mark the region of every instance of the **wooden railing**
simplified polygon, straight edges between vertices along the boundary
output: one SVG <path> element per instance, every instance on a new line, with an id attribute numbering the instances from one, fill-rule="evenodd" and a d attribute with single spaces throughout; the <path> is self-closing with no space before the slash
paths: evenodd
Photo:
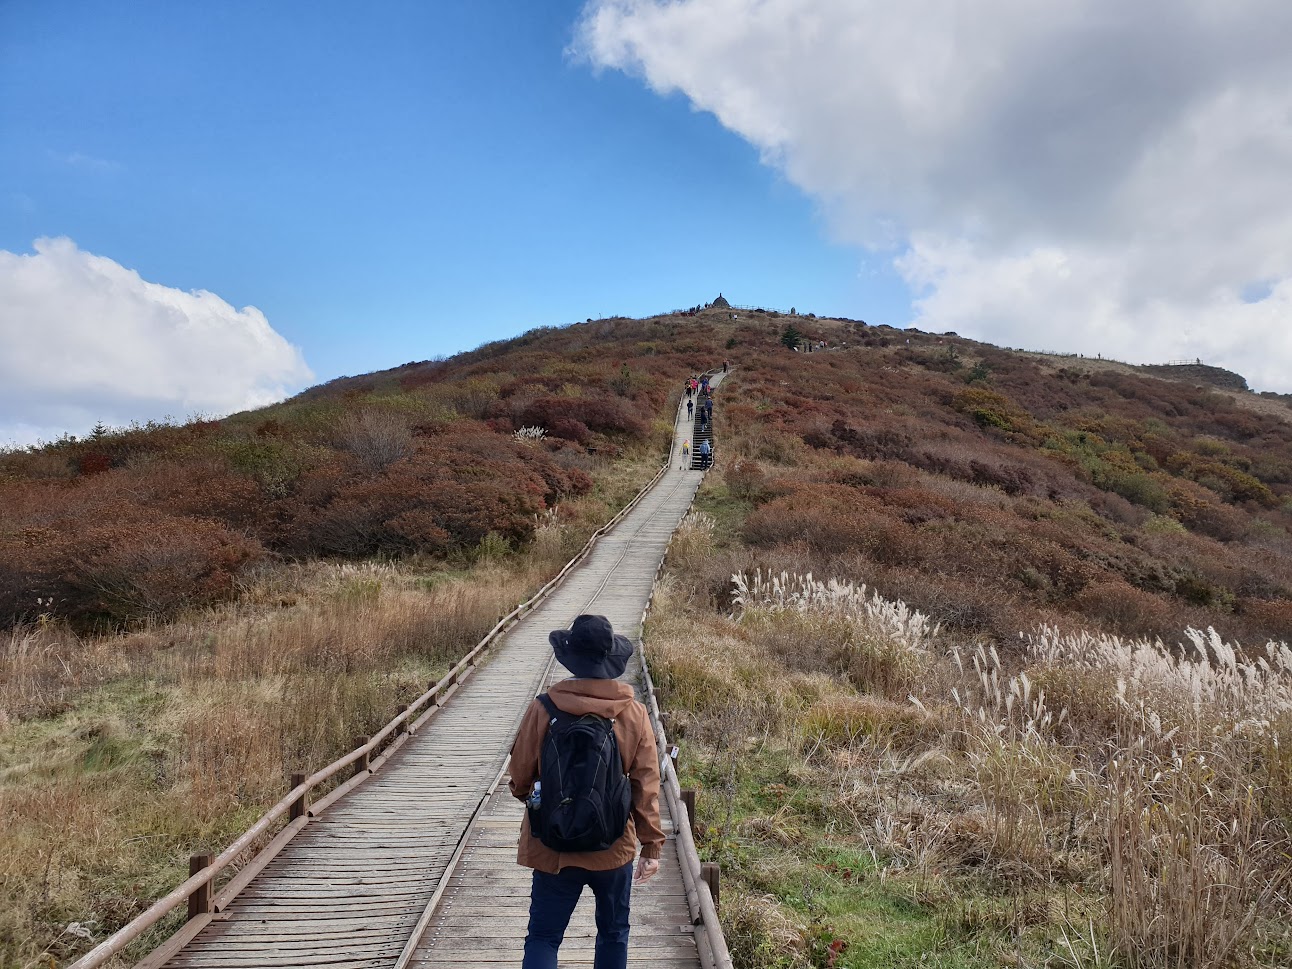
<path id="1" fill-rule="evenodd" d="M 212 859 L 209 855 L 194 855 L 190 865 L 190 877 L 72 964 L 68 969 L 96 969 L 121 952 L 181 904 L 188 903 L 188 922 L 139 967 L 160 965 L 187 943 L 267 865 L 311 819 L 377 771 L 410 736 L 432 719 L 475 668 L 486 651 L 523 616 L 542 602 L 591 552 L 599 540 L 637 506 L 670 468 L 674 441 L 670 438 L 668 455 L 658 472 L 612 519 L 595 531 L 581 550 L 550 581 L 505 616 L 444 677 L 430 687 L 376 733 L 347 754 L 310 775 L 293 774 L 289 792 L 240 837 Z M 256 843 L 285 815 L 289 823 L 241 869 L 217 895 L 213 891 L 216 877 Z M 307 802 L 311 791 L 353 765 L 357 765 L 353 775 L 312 806 Z"/>
<path id="2" fill-rule="evenodd" d="M 732 960 L 717 912 L 719 866 L 701 861 L 694 838 L 695 812 L 694 792 L 682 790 L 658 701 L 658 694 L 650 673 L 644 645 L 644 627 L 673 539 L 671 535 L 657 568 L 641 619 L 642 637 L 641 651 L 642 671 L 648 707 L 661 763 L 661 787 L 667 799 L 674 825 L 678 855 L 698 949 L 704 969 L 732 969 Z"/>

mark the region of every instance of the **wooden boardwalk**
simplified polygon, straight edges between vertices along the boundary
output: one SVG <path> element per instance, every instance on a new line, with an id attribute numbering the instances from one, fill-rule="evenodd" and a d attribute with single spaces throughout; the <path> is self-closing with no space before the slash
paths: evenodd
<path id="1" fill-rule="evenodd" d="M 690 505 L 702 473 L 681 468 L 680 442 L 692 434 L 683 410 L 678 419 L 669 470 L 629 514 L 599 542 L 590 556 L 495 648 L 491 660 L 472 674 L 443 709 L 400 748 L 382 770 L 314 818 L 223 911 L 165 965 L 182 969 L 240 969 L 313 966 L 322 969 L 392 969 L 421 918 L 428 928 L 409 964 L 424 967 L 519 963 L 527 915 L 529 871 L 514 864 L 521 807 L 497 781 L 525 707 L 550 677 L 566 674 L 553 668 L 547 634 L 585 611 L 607 615 L 617 631 L 639 640 L 641 617 L 669 538 Z M 671 967 L 700 965 L 674 843 L 670 835 L 659 876 L 634 890 L 631 962 Z M 562 966 L 591 965 L 593 936 L 590 897 L 580 903 L 562 951 Z M 632 664 L 624 679 L 635 676 L 640 664 Z M 664 797 L 665 830 L 672 832 Z M 427 911 L 439 888 L 438 906 Z"/>

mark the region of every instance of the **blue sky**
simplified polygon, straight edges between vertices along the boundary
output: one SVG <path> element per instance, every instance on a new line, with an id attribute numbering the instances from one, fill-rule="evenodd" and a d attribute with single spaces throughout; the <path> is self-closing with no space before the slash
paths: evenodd
<path id="1" fill-rule="evenodd" d="M 61 236 L 154 282 L 184 290 L 209 290 L 235 307 L 257 306 L 277 332 L 298 347 L 318 380 L 450 353 L 536 326 L 620 313 L 635 315 L 703 301 L 722 291 L 735 300 L 902 322 L 910 312 L 903 284 L 890 269 L 869 276 L 858 248 L 831 243 L 814 202 L 759 160 L 758 151 L 679 95 L 661 98 L 621 72 L 599 70 L 566 54 L 582 6 L 577 2 L 393 3 L 98 3 L 10 0 L 0 5 L 0 186 L 0 249 L 27 254 L 36 238 Z"/>
<path id="2" fill-rule="evenodd" d="M 0 445 L 136 419 L 228 412 L 284 396 L 312 382 L 450 353 L 538 326 L 616 314 L 642 315 L 713 298 L 957 332 L 994 343 L 1152 362 L 1195 357 L 1242 372 L 1257 389 L 1292 390 L 1292 202 L 1285 185 L 1292 158 L 1292 6 L 1280 1 L 1075 0 L 1060 7 L 980 0 L 968 19 L 953 0 L 543 0 L 539 2 L 175 2 L 171 0 L 0 0 Z"/>

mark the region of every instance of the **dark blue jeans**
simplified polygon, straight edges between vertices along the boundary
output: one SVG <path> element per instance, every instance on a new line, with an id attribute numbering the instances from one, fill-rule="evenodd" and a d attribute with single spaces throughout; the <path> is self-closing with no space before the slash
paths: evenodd
<path id="1" fill-rule="evenodd" d="M 633 863 L 618 868 L 604 871 L 595 871 L 574 867 L 565 868 L 555 875 L 535 870 L 533 874 L 530 913 L 522 969 L 558 969 L 557 954 L 570 919 L 585 886 L 592 888 L 596 900 L 595 915 L 597 933 L 593 968 L 598 969 L 626 969 Z"/>

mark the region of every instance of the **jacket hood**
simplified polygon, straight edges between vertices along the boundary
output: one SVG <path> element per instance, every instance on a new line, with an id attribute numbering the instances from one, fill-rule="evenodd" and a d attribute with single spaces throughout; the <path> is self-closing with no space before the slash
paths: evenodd
<path id="1" fill-rule="evenodd" d="M 590 713 L 609 718 L 618 718 L 635 700 L 635 693 L 630 686 L 616 680 L 580 678 L 571 678 L 556 683 L 547 691 L 558 708 L 577 717 Z"/>

